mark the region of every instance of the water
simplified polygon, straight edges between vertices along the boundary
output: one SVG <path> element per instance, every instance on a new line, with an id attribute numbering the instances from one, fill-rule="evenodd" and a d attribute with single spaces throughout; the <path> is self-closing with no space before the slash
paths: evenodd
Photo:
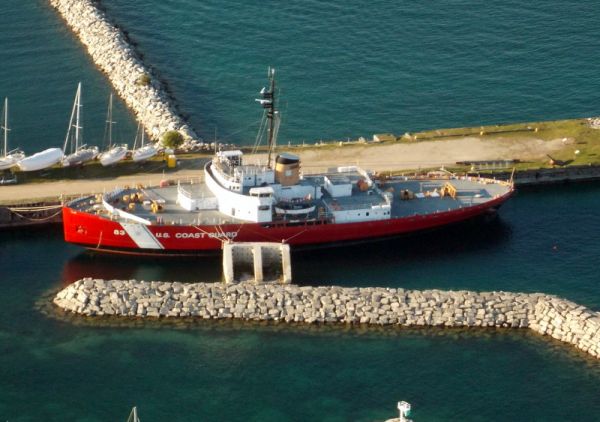
<path id="1" fill-rule="evenodd" d="M 167 325 L 144 322 L 127 328 L 51 318 L 37 310 L 36 304 L 68 282 L 84 276 L 215 282 L 220 277 L 218 259 L 188 260 L 151 260 L 90 256 L 63 242 L 59 230 L 0 233 L 0 418 L 12 421 L 55 420 L 101 421 L 124 420 L 132 405 L 139 405 L 143 421 L 248 420 L 258 421 L 379 421 L 394 415 L 396 402 L 404 398 L 415 406 L 415 421 L 575 420 L 592 421 L 600 419 L 600 364 L 572 348 L 525 331 L 429 330 L 294 327 L 210 323 Z M 275 2 L 108 0 L 103 1 L 169 86 L 202 135 L 212 137 L 216 125 L 220 137 L 242 143 L 252 141 L 259 110 L 252 101 L 265 80 L 267 64 L 278 68 L 284 116 L 282 142 L 352 137 L 386 131 L 401 133 L 425 128 L 574 117 L 598 114 L 597 5 L 564 2 L 484 4 L 460 1 L 442 4 L 372 1 L 367 8 L 359 2 Z M 501 219 L 487 226 L 466 226 L 392 242 L 293 255 L 295 281 L 303 285 L 396 286 L 415 288 L 540 291 L 557 294 L 600 311 L 600 291 L 597 274 L 600 186 L 595 184 L 523 191 L 501 209 Z M 77 81 L 83 80 L 85 138 L 101 139 L 109 86 L 44 0 L 5 0 L 0 8 L 0 95 L 10 95 L 13 142 L 32 151 L 62 143 Z M 122 133 L 133 135 L 134 121 L 120 102 L 116 107 Z"/>
<path id="2" fill-rule="evenodd" d="M 457 0 L 449 2 L 394 2 L 389 0 L 324 2 L 316 0 L 275 1 L 195 0 L 141 1 L 110 0 L 102 2 L 120 24 L 127 27 L 146 57 L 169 83 L 181 107 L 201 134 L 212 139 L 215 127 L 221 137 L 240 143 L 253 141 L 260 112 L 253 100 L 266 80 L 266 66 L 277 67 L 281 89 L 283 121 L 280 136 L 281 143 L 353 138 L 384 132 L 401 133 L 423 129 L 555 119 L 597 115 L 600 103 L 600 64 L 595 58 L 598 43 L 596 22 L 600 6 L 573 1 L 546 1 L 524 6 L 522 1 L 484 2 Z"/>

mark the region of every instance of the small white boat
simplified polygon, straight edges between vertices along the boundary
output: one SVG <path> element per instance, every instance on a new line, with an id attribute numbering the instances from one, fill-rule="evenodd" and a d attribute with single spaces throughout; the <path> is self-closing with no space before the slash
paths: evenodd
<path id="1" fill-rule="evenodd" d="M 13 151 L 8 151 L 8 131 L 10 130 L 8 127 L 8 99 L 5 97 L 2 129 L 4 133 L 4 142 L 3 147 L 2 154 L 0 154 L 0 170 L 5 170 L 10 168 L 14 166 L 21 160 L 25 158 L 25 154 L 21 150 L 17 149 L 11 150 Z"/>
<path id="2" fill-rule="evenodd" d="M 115 123 L 112 119 L 113 97 L 110 93 L 106 124 L 108 137 L 108 149 L 104 152 L 99 155 L 98 158 L 103 166 L 109 166 L 115 164 L 120 161 L 126 158 L 128 152 L 128 148 L 127 144 L 115 145 L 112 144 L 112 125 Z"/>
<path id="3" fill-rule="evenodd" d="M 287 215 L 301 215 L 311 213 L 316 209 L 315 205 L 307 205 L 309 206 L 297 207 L 299 208 L 289 207 L 279 207 L 275 206 L 275 210 L 276 214 Z"/>
<path id="4" fill-rule="evenodd" d="M 99 154 L 99 150 L 97 146 L 92 147 L 88 147 L 84 144 L 77 149 L 77 151 L 64 157 L 62 161 L 63 167 L 75 166 L 84 164 L 86 162 L 94 160 Z"/>
<path id="5" fill-rule="evenodd" d="M 81 81 L 78 86 L 71 115 L 63 149 L 64 153 L 67 154 L 67 149 L 70 145 L 70 153 L 62 158 L 62 165 L 65 167 L 81 165 L 96 158 L 99 152 L 98 147 L 88 147 L 86 144 L 80 145 L 81 131 L 82 127 L 80 123 L 81 93 Z M 72 128 L 76 129 L 72 133 Z"/>
<path id="6" fill-rule="evenodd" d="M 158 153 L 158 149 L 153 145 L 149 144 L 135 150 L 132 154 L 132 158 L 134 162 L 142 162 L 147 160 L 153 157 Z"/>
<path id="7" fill-rule="evenodd" d="M 52 166 L 59 163 L 63 159 L 64 155 L 62 149 L 58 148 L 49 148 L 45 150 L 28 157 L 21 160 L 17 163 L 18 168 L 22 171 L 32 171 L 41 170 Z"/>
<path id="8" fill-rule="evenodd" d="M 158 148 L 152 144 L 148 144 L 144 145 L 144 135 L 145 131 L 142 125 L 138 123 L 138 127 L 134 144 L 134 149 L 132 152 L 132 160 L 135 162 L 142 162 L 147 160 L 155 156 L 158 152 Z M 138 134 L 140 138 L 140 146 L 137 148 Z"/>
<path id="9" fill-rule="evenodd" d="M 104 166 L 109 166 L 114 164 L 122 160 L 126 157 L 128 150 L 128 146 L 125 144 L 121 145 L 117 145 L 108 150 L 102 153 L 98 156 L 100 163 Z"/>

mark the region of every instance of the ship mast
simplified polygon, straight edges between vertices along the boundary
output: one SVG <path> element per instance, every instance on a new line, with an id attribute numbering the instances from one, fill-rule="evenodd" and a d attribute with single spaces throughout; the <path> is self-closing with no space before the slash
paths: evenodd
<path id="1" fill-rule="evenodd" d="M 267 167 L 271 169 L 271 158 L 274 147 L 276 127 L 275 118 L 276 113 L 275 106 L 275 69 L 269 67 L 268 74 L 270 84 L 268 91 L 264 86 L 260 92 L 261 98 L 257 100 L 267 112 L 266 116 L 268 120 L 268 156 Z"/>

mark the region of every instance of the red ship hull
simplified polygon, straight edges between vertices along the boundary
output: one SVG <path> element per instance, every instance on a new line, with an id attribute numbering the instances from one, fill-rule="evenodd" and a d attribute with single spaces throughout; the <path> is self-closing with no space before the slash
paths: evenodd
<path id="1" fill-rule="evenodd" d="M 238 242 L 284 242 L 294 246 L 314 246 L 381 239 L 444 226 L 468 220 L 497 210 L 512 194 L 511 190 L 505 194 L 482 204 L 436 213 L 384 220 L 352 223 L 327 223 L 311 222 L 299 225 L 283 224 L 258 224 L 252 223 L 196 226 L 176 225 L 154 225 L 132 224 L 128 225 L 89 213 L 75 210 L 67 206 L 63 207 L 64 240 L 95 250 L 110 252 L 144 255 L 196 255 L 219 251 L 223 241 L 229 239 Z"/>

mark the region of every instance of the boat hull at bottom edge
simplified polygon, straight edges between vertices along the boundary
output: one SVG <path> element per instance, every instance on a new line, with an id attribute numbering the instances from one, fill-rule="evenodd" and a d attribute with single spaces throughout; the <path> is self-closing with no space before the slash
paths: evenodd
<path id="1" fill-rule="evenodd" d="M 229 240 L 237 242 L 281 242 L 290 244 L 294 248 L 333 246 L 341 244 L 378 240 L 421 231 L 438 228 L 494 213 L 513 193 L 509 193 L 480 205 L 426 215 L 417 215 L 386 220 L 351 223 L 345 223 L 269 224 L 256 224 L 252 223 L 196 226 L 176 225 L 148 225 L 115 221 L 96 215 L 77 211 L 65 206 L 63 211 L 64 236 L 66 241 L 96 251 L 140 255 L 171 255 L 175 256 L 208 254 L 220 251 L 223 242 Z"/>

